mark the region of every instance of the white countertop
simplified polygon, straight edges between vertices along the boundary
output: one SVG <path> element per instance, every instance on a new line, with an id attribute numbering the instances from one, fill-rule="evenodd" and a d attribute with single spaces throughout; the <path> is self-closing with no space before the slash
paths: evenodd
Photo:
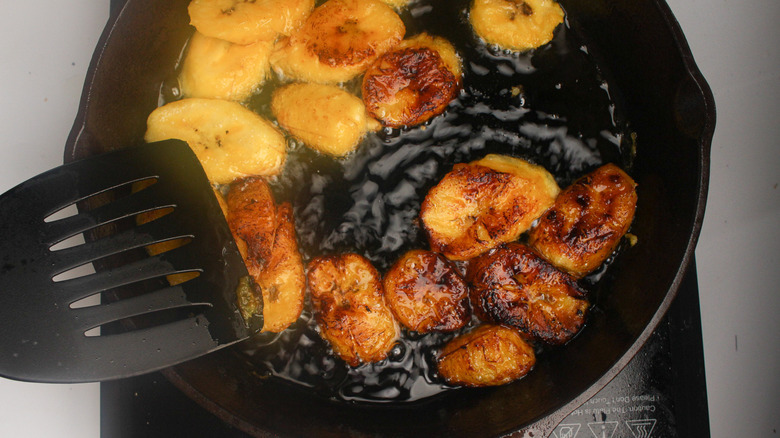
<path id="1" fill-rule="evenodd" d="M 698 269 L 711 430 L 713 437 L 772 437 L 780 435 L 780 245 L 780 95 L 780 0 L 668 0 L 684 31 L 697 62 L 714 93 L 719 117 L 712 147 L 710 192 L 704 225 L 696 254 Z M 0 23 L 0 101 L 1 105 L 0 130 L 0 192 L 30 177 L 62 163 L 63 146 L 76 113 L 84 78 L 93 50 L 108 16 L 108 0 L 34 0 L 23 2 L 4 2 Z M 99 437 L 99 385 L 47 385 L 22 383 L 0 379 L 0 437 Z"/>

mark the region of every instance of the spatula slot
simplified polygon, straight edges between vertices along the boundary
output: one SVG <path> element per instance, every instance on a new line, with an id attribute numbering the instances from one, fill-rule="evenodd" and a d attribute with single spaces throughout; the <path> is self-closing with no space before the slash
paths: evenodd
<path id="1" fill-rule="evenodd" d="M 171 308 L 156 311 L 137 316 L 130 317 L 108 322 L 84 331 L 84 336 L 88 337 L 109 336 L 121 334 L 155 327 L 159 327 L 188 319 L 194 318 L 210 307 L 204 304 L 194 304 L 181 307 Z"/>
<path id="2" fill-rule="evenodd" d="M 49 248 L 50 251 L 57 251 L 81 245 L 85 243 L 85 239 L 83 233 L 81 233 L 72 236 L 57 243 Z"/>
<path id="3" fill-rule="evenodd" d="M 81 212 L 90 211 L 153 186 L 159 179 L 155 177 L 145 177 L 126 181 L 106 187 L 95 187 L 92 194 L 76 199 L 72 202 L 48 215 L 44 218 L 44 222 L 48 223 L 74 216 Z"/>
<path id="4" fill-rule="evenodd" d="M 200 276 L 201 272 L 196 270 L 173 273 L 145 278 L 139 277 L 136 281 L 105 290 L 96 292 L 71 302 L 69 306 L 72 309 L 78 309 L 100 305 L 106 302 L 114 302 L 155 293 L 155 291 L 166 288 L 181 285 Z M 100 299 L 105 294 L 109 294 L 105 300 Z M 84 281 L 91 281 L 91 278 L 85 278 Z M 103 274 L 96 274 L 93 278 L 98 276 Z"/>

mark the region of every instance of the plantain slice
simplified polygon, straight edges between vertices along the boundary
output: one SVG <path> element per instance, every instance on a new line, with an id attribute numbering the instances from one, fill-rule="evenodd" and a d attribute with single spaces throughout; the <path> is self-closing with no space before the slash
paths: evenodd
<path id="1" fill-rule="evenodd" d="M 257 175 L 271 176 L 281 172 L 286 156 L 286 140 L 283 134 L 271 123 L 238 103 L 213 99 L 189 98 L 169 103 L 154 110 L 147 119 L 146 141 L 151 142 L 174 138 L 186 141 L 199 159 L 210 181 L 216 184 L 226 184 L 238 178 Z"/>
<path id="2" fill-rule="evenodd" d="M 435 186 L 428 192 L 422 204 L 420 216 L 431 248 L 453 260 L 467 260 L 485 252 L 501 243 L 514 241 L 540 216 L 553 204 L 559 189 L 551 174 L 541 167 L 517 158 L 491 154 L 480 160 L 467 164 L 458 164 Z"/>
<path id="3" fill-rule="evenodd" d="M 264 323 L 263 331 L 278 333 L 286 329 L 299 318 L 304 305 L 305 291 L 305 277 L 303 265 L 296 241 L 292 208 L 289 203 L 284 203 L 276 207 L 269 187 L 262 178 L 249 178 L 232 183 L 226 201 L 228 223 L 242 253 L 248 271 L 254 283 L 243 288 L 244 300 L 262 311 Z M 261 307 L 254 303 L 262 303 Z"/>
<path id="4" fill-rule="evenodd" d="M 238 180 L 231 184 L 226 199 L 228 224 L 234 237 L 239 238 L 246 246 L 245 260 L 250 259 L 256 263 L 262 268 L 270 258 L 276 232 L 278 225 L 276 211 L 276 207 L 272 193 L 266 182 L 260 176 Z"/>
<path id="5" fill-rule="evenodd" d="M 455 338 L 444 347 L 438 359 L 438 372 L 449 384 L 477 387 L 502 385 L 523 377 L 532 369 L 535 364 L 536 360 L 533 348 L 513 329 L 497 325 L 486 324 L 479 327 L 471 332 Z"/>
<path id="6" fill-rule="evenodd" d="M 469 263 L 467 279 L 471 285 L 471 300 L 476 316 L 485 321 L 513 326 L 528 336 L 552 344 L 564 344 L 574 337 L 583 326 L 589 305 L 582 290 L 573 278 L 557 269 L 526 246 L 518 243 L 511 243 L 476 258 Z"/>
<path id="7" fill-rule="evenodd" d="M 375 362 L 385 359 L 399 336 L 399 327 L 385 301 L 379 274 L 367 259 L 359 255 L 349 254 L 316 257 L 309 263 L 308 279 L 315 317 L 324 339 L 329 342 L 335 353 L 351 366 L 356 366 L 363 362 Z"/>
<path id="8" fill-rule="evenodd" d="M 303 264 L 298 248 L 295 233 L 292 206 L 288 203 L 282 203 L 278 208 L 276 214 L 277 227 L 270 255 L 262 269 L 258 270 L 256 265 L 251 265 L 248 270 L 261 290 L 263 299 L 263 314 L 264 324 L 263 331 L 278 333 L 286 329 L 300 317 L 304 306 L 305 292 L 305 276 Z"/>
<path id="9" fill-rule="evenodd" d="M 367 70 L 362 83 L 362 93 L 368 112 L 385 126 L 396 127 L 418 125 L 443 112 L 449 103 L 454 99 L 461 88 L 462 78 L 461 62 L 452 44 L 443 38 L 422 33 L 401 42 L 395 49 L 384 54 Z"/>
<path id="10" fill-rule="evenodd" d="M 190 22 L 197 30 L 205 35 L 238 44 L 245 45 L 260 41 L 273 41 L 279 34 L 289 35 L 303 23 L 310 13 L 314 6 L 316 0 L 192 0 L 188 7 Z"/>
<path id="11" fill-rule="evenodd" d="M 241 101 L 245 100 L 264 83 L 270 71 L 269 57 L 274 44 L 270 41 L 261 41 L 246 45 L 238 45 L 220 39 L 208 37 L 196 31 L 190 39 L 179 77 L 179 84 L 183 96 Z"/>
<path id="12" fill-rule="evenodd" d="M 559 4 L 553 0 L 473 0 L 469 14 L 469 20 L 476 34 L 488 43 L 497 45 L 502 48 L 517 51 L 523 51 L 539 47 L 551 41 L 556 27 L 563 22 L 564 13 Z"/>
<path id="13" fill-rule="evenodd" d="M 406 7 L 412 0 L 382 0 L 384 3 L 396 10 L 400 10 Z"/>
<path id="14" fill-rule="evenodd" d="M 469 320 L 471 316 L 467 284 L 452 263 L 440 254 L 423 250 L 412 250 L 403 255 L 389 270 L 384 278 L 385 297 L 393 313 L 400 323 L 409 329 L 419 333 L 452 331 L 462 328 Z"/>
<path id="15" fill-rule="evenodd" d="M 579 179 L 572 185 L 561 192 L 552 208 L 544 214 L 537 225 L 529 232 L 529 243 L 544 257 L 558 267 L 579 278 L 598 268 L 611 254 L 627 231 L 633 219 L 637 202 L 636 184 L 630 176 L 613 164 L 607 164 Z"/>
<path id="16" fill-rule="evenodd" d="M 314 10 L 302 27 L 288 38 L 284 38 L 277 42 L 271 57 L 272 68 L 282 77 L 308 82 L 325 83 L 337 83 L 347 81 L 364 72 L 368 66 L 382 54 L 397 45 L 402 39 L 405 32 L 405 27 L 401 19 L 392 8 L 379 0 L 329 0 Z"/>
<path id="17" fill-rule="evenodd" d="M 377 124 L 367 117 L 362 100 L 336 86 L 310 83 L 294 83 L 275 90 L 272 98 L 271 109 L 279 124 L 294 137 L 304 142 L 307 146 L 324 153 L 335 156 L 343 156 L 354 150 L 369 129 L 369 123 Z"/>

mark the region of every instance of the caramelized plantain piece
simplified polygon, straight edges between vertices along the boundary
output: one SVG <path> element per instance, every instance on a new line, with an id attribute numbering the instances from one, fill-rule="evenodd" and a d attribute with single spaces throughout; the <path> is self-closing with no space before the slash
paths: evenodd
<path id="1" fill-rule="evenodd" d="M 402 20 L 392 8 L 379 0 L 329 0 L 314 10 L 302 27 L 288 38 L 284 38 L 278 41 L 271 56 L 272 67 L 280 76 L 308 82 L 325 83 L 334 83 L 345 82 L 364 72 L 368 66 L 382 54 L 397 45 L 402 39 L 405 33 L 405 27 Z"/>
<path id="2" fill-rule="evenodd" d="M 420 216 L 427 234 L 431 248 L 453 260 L 467 260 L 485 252 L 499 244 L 516 240 L 554 201 L 559 189 L 553 177 L 543 168 L 520 159 L 498 155 L 489 155 L 482 159 L 468 164 L 457 164 L 426 196 L 422 204 Z"/>
<path id="3" fill-rule="evenodd" d="M 262 268 L 270 258 L 276 231 L 278 226 L 275 203 L 270 189 L 264 180 L 258 176 L 235 181 L 231 186 L 226 198 L 228 209 L 228 224 L 235 238 L 239 239 L 245 243 L 247 252 L 245 260 L 251 259 Z"/>
<path id="4" fill-rule="evenodd" d="M 303 309 L 305 294 L 305 275 L 301 256 L 298 250 L 295 233 L 292 206 L 288 203 L 283 203 L 277 208 L 276 217 L 277 227 L 270 255 L 262 269 L 255 263 L 248 263 L 248 271 L 262 292 L 263 308 L 264 331 L 279 333 L 288 327 L 298 319 Z"/>
<path id="5" fill-rule="evenodd" d="M 607 164 L 576 181 L 573 185 L 561 192 L 552 208 L 544 214 L 537 225 L 529 232 L 529 244 L 554 265 L 568 272 L 576 278 L 580 278 L 599 267 L 611 254 L 629 228 L 634 216 L 637 201 L 636 184 L 626 173 L 613 164 Z"/>
<path id="6" fill-rule="evenodd" d="M 404 41 L 391 51 L 384 54 L 369 67 L 363 79 L 362 94 L 368 112 L 385 126 L 393 127 L 412 126 L 422 123 L 443 112 L 449 103 L 454 99 L 461 88 L 462 76 L 461 62 L 452 44 L 443 38 L 422 33 Z"/>
<path id="7" fill-rule="evenodd" d="M 330 85 L 306 83 L 294 83 L 275 90 L 272 98 L 271 109 L 279 124 L 294 137 L 302 141 L 311 148 L 333 156 L 343 156 L 354 150 L 369 129 L 370 118 L 367 117 L 365 108 L 361 99 L 336 86 Z"/>
<path id="8" fill-rule="evenodd" d="M 308 272 L 308 279 L 315 317 L 324 339 L 329 342 L 335 353 L 351 366 L 357 366 L 362 362 L 375 362 L 385 359 L 399 336 L 399 327 L 385 301 L 379 274 L 367 259 L 358 254 L 347 254 L 317 257 L 310 262 Z"/>
<path id="9" fill-rule="evenodd" d="M 583 326 L 589 305 L 582 290 L 573 278 L 557 269 L 524 245 L 517 243 L 510 243 L 471 261 L 467 273 L 467 279 L 471 285 L 471 301 L 475 314 L 483 320 L 513 326 L 528 336 L 551 344 L 564 344 L 574 337 Z"/>
<path id="10" fill-rule="evenodd" d="M 456 330 L 463 327 L 471 317 L 467 285 L 451 262 L 439 254 L 422 250 L 412 250 L 403 255 L 387 272 L 384 279 L 385 297 L 393 313 L 400 323 L 411 330 L 421 333 L 436 331 L 442 332 Z"/>
<path id="11" fill-rule="evenodd" d="M 240 287 L 240 301 L 262 311 L 264 322 L 263 330 L 278 333 L 285 329 L 297 320 L 303 309 L 305 293 L 305 277 L 303 265 L 296 241 L 292 208 L 289 203 L 283 203 L 277 209 L 269 188 L 262 178 L 249 178 L 232 184 L 226 200 L 228 223 L 254 283 Z M 251 313 L 251 309 L 240 306 L 244 310 Z"/>
<path id="12" fill-rule="evenodd" d="M 473 0 L 469 13 L 469 20 L 476 34 L 488 43 L 497 45 L 502 48 L 517 51 L 523 51 L 535 48 L 545 44 L 552 40 L 554 31 L 563 21 L 564 13 L 559 4 L 553 0 Z"/>
<path id="13" fill-rule="evenodd" d="M 442 351 L 438 360 L 438 372 L 449 384 L 477 387 L 503 385 L 524 376 L 532 369 L 536 361 L 533 349 L 520 335 L 516 330 L 506 327 L 490 324 L 481 326 L 469 333 L 458 337 L 449 342 Z"/>

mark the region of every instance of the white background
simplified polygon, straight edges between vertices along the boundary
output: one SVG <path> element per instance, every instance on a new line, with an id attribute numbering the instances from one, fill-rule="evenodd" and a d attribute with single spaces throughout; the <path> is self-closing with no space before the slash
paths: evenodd
<path id="1" fill-rule="evenodd" d="M 713 437 L 780 437 L 780 237 L 780 121 L 780 0 L 668 0 L 690 44 L 697 63 L 714 92 L 719 117 L 712 149 L 712 175 L 706 217 L 697 253 L 710 419 Z M 0 23 L 0 192 L 27 178 L 62 163 L 63 146 L 75 115 L 88 63 L 108 15 L 108 0 L 2 0 Z M 0 379 L 0 437 L 99 437 L 99 401 L 97 385 L 46 385 L 21 383 Z"/>

